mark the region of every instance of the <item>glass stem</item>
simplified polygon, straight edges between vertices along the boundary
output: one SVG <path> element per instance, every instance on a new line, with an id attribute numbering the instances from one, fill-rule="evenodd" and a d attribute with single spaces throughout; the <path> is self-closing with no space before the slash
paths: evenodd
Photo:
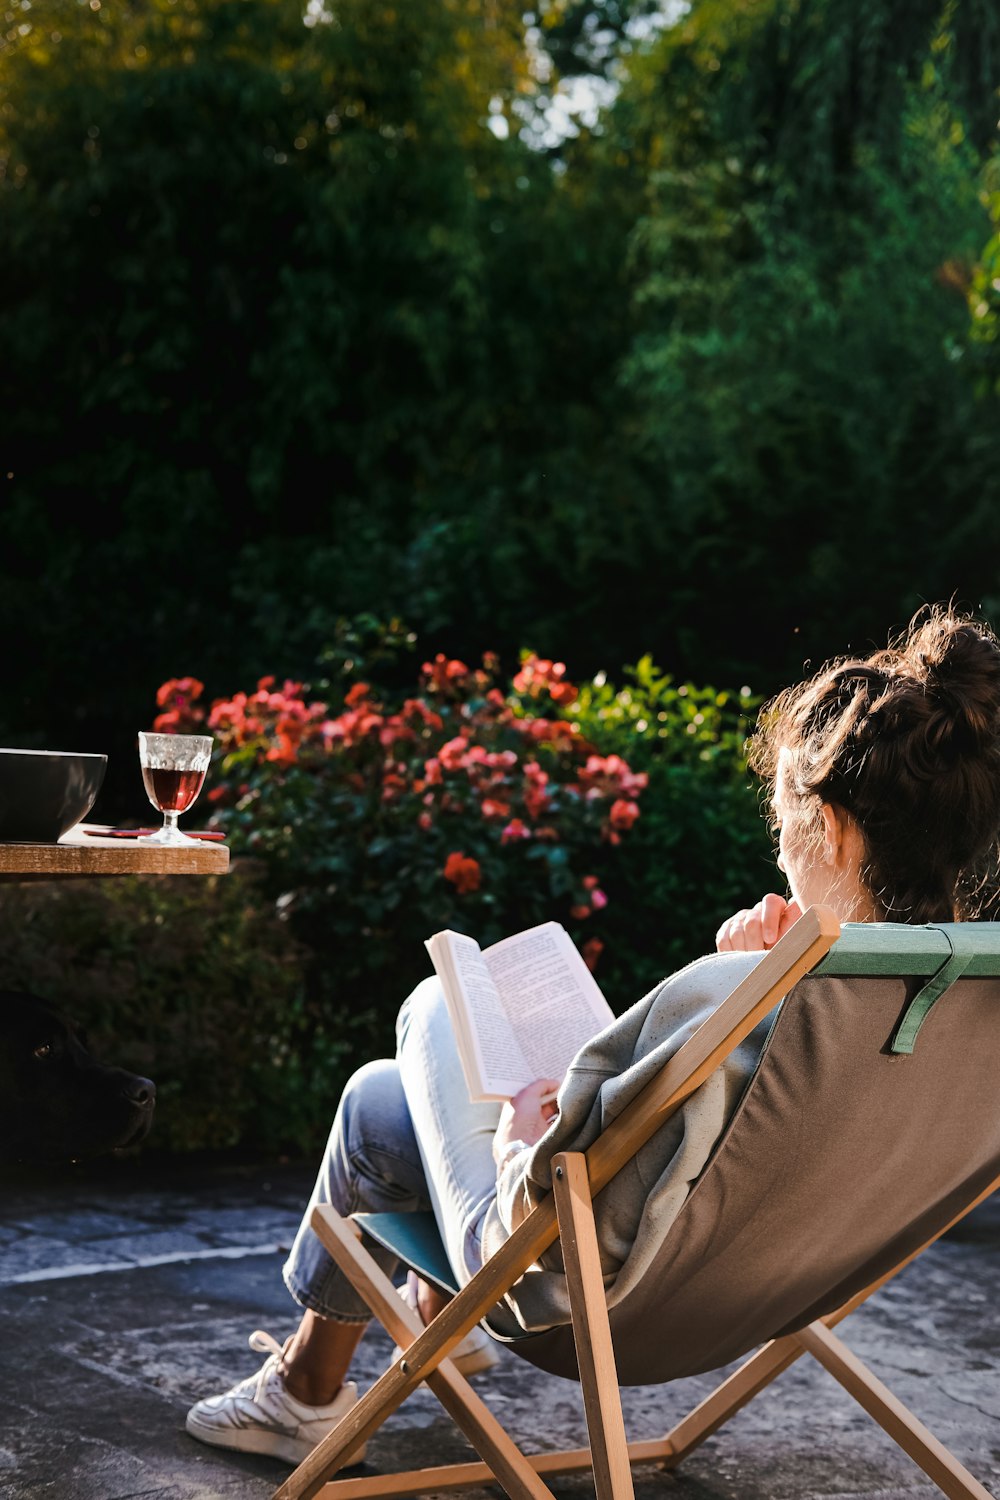
<path id="1" fill-rule="evenodd" d="M 174 832 L 178 832 L 178 823 L 179 813 L 175 810 L 166 810 L 164 813 L 164 829 Z"/>

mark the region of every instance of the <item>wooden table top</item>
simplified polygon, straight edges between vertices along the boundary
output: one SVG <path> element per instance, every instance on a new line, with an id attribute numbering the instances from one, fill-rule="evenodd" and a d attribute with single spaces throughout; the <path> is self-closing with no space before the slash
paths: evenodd
<path id="1" fill-rule="evenodd" d="M 179 849 L 140 843 L 133 839 L 101 837 L 86 831 L 103 825 L 78 824 L 56 844 L 0 843 L 0 880 L 138 874 L 200 875 L 223 873 L 229 868 L 230 850 L 224 843 L 204 840 Z"/>

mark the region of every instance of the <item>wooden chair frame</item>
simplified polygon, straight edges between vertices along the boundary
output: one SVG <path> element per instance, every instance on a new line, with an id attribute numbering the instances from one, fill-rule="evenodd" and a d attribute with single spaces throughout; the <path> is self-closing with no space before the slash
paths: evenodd
<path id="1" fill-rule="evenodd" d="M 672 1469 L 804 1353 L 812 1354 L 952 1500 L 995 1499 L 833 1333 L 833 1328 L 1000 1186 L 1000 1176 L 932 1238 L 840 1308 L 794 1334 L 768 1342 L 662 1438 L 631 1443 L 626 1440 L 591 1199 L 831 947 L 841 931 L 836 916 L 822 908 L 811 908 L 585 1153 L 563 1153 L 555 1158 L 553 1193 L 528 1214 L 503 1246 L 425 1329 L 362 1244 L 359 1228 L 324 1204 L 314 1210 L 311 1226 L 403 1353 L 342 1420 L 275 1492 L 274 1500 L 378 1500 L 499 1483 L 514 1500 L 554 1500 L 543 1476 L 592 1470 L 598 1500 L 633 1500 L 632 1466 L 643 1462 Z M 563 1253 L 590 1447 L 531 1456 L 522 1453 L 446 1355 L 558 1237 Z M 480 1455 L 481 1461 L 332 1481 L 339 1466 L 422 1382 L 426 1382 Z"/>

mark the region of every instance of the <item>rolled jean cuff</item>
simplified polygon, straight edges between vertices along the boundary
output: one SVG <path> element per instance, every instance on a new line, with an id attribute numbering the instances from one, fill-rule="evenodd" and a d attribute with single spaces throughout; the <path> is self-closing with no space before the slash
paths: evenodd
<path id="1" fill-rule="evenodd" d="M 305 1283 L 298 1282 L 286 1266 L 283 1272 L 284 1283 L 289 1292 L 298 1305 L 315 1313 L 328 1321 L 349 1325 L 363 1325 L 371 1321 L 371 1313 L 367 1310 L 362 1313 L 351 1314 L 334 1310 Z"/>
<path id="2" fill-rule="evenodd" d="M 331 1321 L 357 1324 L 370 1322 L 372 1314 L 345 1274 L 338 1266 L 311 1227 L 303 1224 L 282 1269 L 283 1280 L 293 1299 L 300 1305 Z M 371 1245 L 372 1257 L 387 1276 L 392 1277 L 398 1266 L 398 1259 L 382 1247 Z"/>

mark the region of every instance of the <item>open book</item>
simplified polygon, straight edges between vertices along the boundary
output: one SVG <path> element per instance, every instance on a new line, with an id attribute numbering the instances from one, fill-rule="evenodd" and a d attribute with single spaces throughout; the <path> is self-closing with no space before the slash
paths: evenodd
<path id="1" fill-rule="evenodd" d="M 581 1046 L 614 1020 L 614 1014 L 564 927 L 550 921 L 505 939 L 483 951 L 473 938 L 448 930 L 437 933 L 425 943 L 441 983 L 455 1032 L 470 1097 L 474 1100 L 507 1099 L 538 1078 L 561 1079 Z"/>

